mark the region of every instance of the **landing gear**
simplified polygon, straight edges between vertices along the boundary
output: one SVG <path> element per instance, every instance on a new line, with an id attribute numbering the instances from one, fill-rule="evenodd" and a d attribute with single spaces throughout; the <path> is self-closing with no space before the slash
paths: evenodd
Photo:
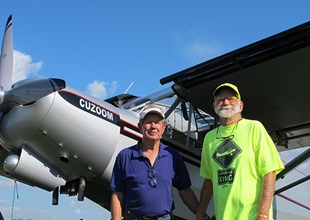
<path id="1" fill-rule="evenodd" d="M 85 178 L 81 176 L 79 180 L 78 196 L 78 201 L 82 201 L 84 200 L 84 196 L 85 192 L 86 182 Z"/>
<path id="2" fill-rule="evenodd" d="M 52 199 L 52 205 L 58 205 L 59 197 L 59 187 L 58 187 L 53 190 Z"/>
<path id="3" fill-rule="evenodd" d="M 77 195 L 78 202 L 79 201 L 84 201 L 85 192 L 86 186 L 86 181 L 85 177 L 81 176 L 80 178 L 67 182 L 66 183 L 64 186 L 60 186 L 60 191 L 58 186 L 55 190 L 53 190 L 52 204 L 54 205 L 58 205 L 59 196 L 59 192 L 61 194 L 66 194 L 69 196 L 73 196 Z"/>

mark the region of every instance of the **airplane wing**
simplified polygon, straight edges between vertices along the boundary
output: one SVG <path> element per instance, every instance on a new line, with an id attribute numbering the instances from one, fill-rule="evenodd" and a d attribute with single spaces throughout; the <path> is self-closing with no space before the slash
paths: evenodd
<path id="1" fill-rule="evenodd" d="M 310 104 L 308 95 L 310 94 L 310 21 L 301 25 L 228 53 L 161 79 L 161 84 L 165 84 L 173 81 L 173 90 L 182 98 L 211 115 L 215 116 L 212 106 L 213 98 L 212 94 L 215 88 L 222 83 L 229 82 L 236 84 L 240 91 L 241 97 L 245 104 L 243 115 L 246 118 L 260 120 L 264 125 L 277 145 L 278 151 L 303 147 L 310 145 L 310 114 L 309 112 Z"/>

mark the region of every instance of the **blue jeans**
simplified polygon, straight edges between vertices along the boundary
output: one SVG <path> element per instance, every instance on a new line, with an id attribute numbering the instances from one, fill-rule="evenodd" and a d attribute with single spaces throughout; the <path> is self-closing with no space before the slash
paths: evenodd
<path id="1" fill-rule="evenodd" d="M 165 215 L 154 217 L 149 217 L 145 216 L 137 215 L 133 213 L 126 213 L 125 215 L 124 213 L 124 218 L 122 219 L 127 220 L 173 220 L 173 215 L 170 213 L 165 214 Z"/>

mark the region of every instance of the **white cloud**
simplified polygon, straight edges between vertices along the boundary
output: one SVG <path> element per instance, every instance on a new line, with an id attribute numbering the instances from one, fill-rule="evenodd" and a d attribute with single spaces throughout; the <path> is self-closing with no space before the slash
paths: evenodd
<path id="1" fill-rule="evenodd" d="M 102 100 L 108 97 L 109 94 L 113 94 L 115 91 L 117 87 L 118 83 L 115 81 L 114 81 L 111 83 L 109 83 L 102 81 L 95 80 L 95 81 L 89 84 L 88 84 L 86 92 L 87 93 L 97 98 Z"/>
<path id="2" fill-rule="evenodd" d="M 79 208 L 78 207 L 75 211 L 76 214 L 80 214 L 81 213 L 81 209 Z"/>
<path id="3" fill-rule="evenodd" d="M 208 45 L 207 43 L 197 39 L 196 40 L 191 42 L 184 46 L 183 50 L 186 56 L 190 58 L 202 60 L 206 59 L 208 57 L 215 56 L 217 52 L 217 48 L 211 45 Z"/>
<path id="4" fill-rule="evenodd" d="M 180 50 L 180 52 L 184 57 L 192 62 L 196 62 L 195 63 L 204 61 L 214 57 L 222 53 L 222 47 L 217 43 L 213 41 L 208 40 L 208 33 L 201 33 L 198 31 L 190 31 L 186 34 L 180 34 L 176 33 L 175 38 L 177 45 L 178 50 Z"/>
<path id="5" fill-rule="evenodd" d="M 42 68 L 43 62 L 33 62 L 31 56 L 16 50 L 14 50 L 13 53 L 13 80 L 12 78 L 13 83 L 23 79 L 27 79 L 30 74 L 37 74 L 40 69 Z"/>
<path id="6" fill-rule="evenodd" d="M 109 91 L 111 94 L 115 94 L 114 93 L 118 85 L 117 81 L 113 81 L 111 84 Z"/>
<path id="7" fill-rule="evenodd" d="M 30 55 L 21 52 L 17 50 L 13 50 L 13 76 L 12 83 L 14 83 L 20 80 L 28 78 L 32 74 L 36 75 L 43 65 L 43 62 L 33 62 L 33 61 Z M 96 80 L 95 81 L 91 83 L 87 86 L 87 91 L 85 92 L 102 100 L 106 98 L 110 95 L 114 93 L 118 85 L 119 84 L 115 81 L 114 81 L 110 83 L 102 81 Z"/>
<path id="8" fill-rule="evenodd" d="M 10 187 L 14 186 L 14 181 L 10 179 L 2 178 L 0 180 L 0 187 Z"/>

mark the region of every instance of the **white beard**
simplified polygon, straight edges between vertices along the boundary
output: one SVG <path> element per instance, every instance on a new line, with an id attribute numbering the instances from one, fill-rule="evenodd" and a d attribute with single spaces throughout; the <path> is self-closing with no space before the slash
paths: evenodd
<path id="1" fill-rule="evenodd" d="M 236 115 L 241 112 L 241 106 L 239 102 L 235 106 L 231 105 L 225 106 L 215 106 L 215 111 L 219 116 L 221 118 L 226 118 L 228 119 L 234 117 Z"/>

